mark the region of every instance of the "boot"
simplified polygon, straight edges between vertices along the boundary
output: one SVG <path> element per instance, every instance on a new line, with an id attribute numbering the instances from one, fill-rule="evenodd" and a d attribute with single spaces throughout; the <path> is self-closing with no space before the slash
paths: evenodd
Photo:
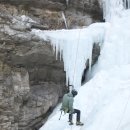
<path id="1" fill-rule="evenodd" d="M 73 125 L 73 122 L 72 121 L 68 121 L 70 122 L 69 125 Z"/>
<path id="2" fill-rule="evenodd" d="M 82 122 L 78 121 L 77 120 L 76 125 L 80 125 L 80 126 L 84 125 Z"/>

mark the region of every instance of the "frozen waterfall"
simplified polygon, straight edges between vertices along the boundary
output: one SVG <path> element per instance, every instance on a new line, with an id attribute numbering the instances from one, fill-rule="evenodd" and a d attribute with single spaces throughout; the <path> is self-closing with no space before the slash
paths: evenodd
<path id="1" fill-rule="evenodd" d="M 74 85 L 75 88 L 79 88 L 80 85 L 81 87 L 81 80 L 83 72 L 86 66 L 85 65 L 88 58 L 89 60 L 89 71 L 91 71 L 92 52 L 94 42 L 95 43 L 97 43 L 101 45 L 103 43 L 106 31 L 106 29 L 109 25 L 109 23 L 95 23 L 97 24 L 93 24 L 87 28 L 81 29 L 65 30 L 47 31 L 33 30 L 33 34 L 34 33 L 39 36 L 45 40 L 47 40 L 51 41 L 51 43 L 54 49 L 55 52 L 56 50 L 56 59 L 59 51 L 61 53 L 59 54 L 63 57 L 64 65 L 64 69 L 66 72 L 66 84 L 68 84 L 68 82 L 73 85 Z"/>

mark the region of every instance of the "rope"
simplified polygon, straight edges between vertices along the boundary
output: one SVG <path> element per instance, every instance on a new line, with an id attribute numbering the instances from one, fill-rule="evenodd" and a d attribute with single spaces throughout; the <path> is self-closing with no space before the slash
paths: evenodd
<path id="1" fill-rule="evenodd" d="M 76 65 L 78 53 L 79 42 L 80 40 L 80 36 L 81 28 L 79 31 L 78 42 L 77 43 L 76 56 L 75 60 L 74 69 L 73 79 L 73 83 L 74 85 L 75 73 Z M 74 86 L 72 86 L 72 89 L 74 89 Z"/>
<path id="2" fill-rule="evenodd" d="M 124 110 L 123 112 L 120 120 L 116 130 L 119 130 L 120 126 L 121 123 L 124 117 L 124 115 L 126 111 L 130 98 L 130 94 L 128 98 L 128 99 L 125 105 Z"/>

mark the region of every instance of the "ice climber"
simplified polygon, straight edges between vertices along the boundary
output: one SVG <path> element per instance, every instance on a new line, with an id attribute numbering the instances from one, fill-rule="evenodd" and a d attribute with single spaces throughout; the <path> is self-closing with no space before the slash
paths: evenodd
<path id="1" fill-rule="evenodd" d="M 65 113 L 69 113 L 69 125 L 73 125 L 73 114 L 77 113 L 75 114 L 77 114 L 76 119 L 76 125 L 83 125 L 82 121 L 81 123 L 80 120 L 80 112 L 81 114 L 80 110 L 76 109 L 73 108 L 74 97 L 79 93 L 77 91 L 73 89 L 72 91 L 64 95 L 63 98 L 61 110 L 65 111 L 63 112 Z"/>

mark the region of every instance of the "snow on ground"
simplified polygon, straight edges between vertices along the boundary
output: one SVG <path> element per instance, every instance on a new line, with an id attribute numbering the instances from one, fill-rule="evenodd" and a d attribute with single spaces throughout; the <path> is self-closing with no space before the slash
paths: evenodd
<path id="1" fill-rule="evenodd" d="M 120 129 L 117 130 L 129 130 L 130 128 L 129 124 L 130 116 L 129 114 L 130 110 L 130 103 L 127 101 L 130 100 L 130 65 L 123 65 L 125 66 L 112 68 L 109 72 L 107 71 L 101 71 L 95 75 L 95 77 L 86 84 L 80 88 L 78 96 L 75 98 L 75 102 L 74 106 L 82 111 L 81 122 L 82 120 L 85 124 L 82 128 L 82 130 L 96 130 L 97 128 L 100 130 L 116 130 L 119 125 L 121 119 Z M 59 119 L 60 115 L 60 113 L 59 108 L 56 112 L 49 120 L 40 130 L 71 130 L 71 128 L 68 124 L 68 114 L 62 116 L 60 121 Z M 72 128 L 74 130 L 78 130 L 81 128 L 79 127 L 74 125 Z M 124 111 L 125 106 L 126 107 L 126 111 L 124 113 Z M 73 121 L 75 122 L 75 118 Z"/>
<path id="2" fill-rule="evenodd" d="M 130 11 L 128 10 L 122 13 L 122 18 L 118 18 L 113 21 L 107 30 L 103 45 L 101 47 L 101 54 L 97 63 L 93 69 L 92 68 L 93 74 L 93 78 L 83 86 L 80 87 L 78 96 L 75 99 L 74 107 L 80 109 L 82 113 L 81 116 L 81 121 L 85 123 L 85 125 L 81 127 L 77 126 L 69 126 L 67 120 L 68 122 L 68 114 L 62 115 L 61 120 L 59 120 L 60 114 L 59 106 L 55 113 L 48 120 L 46 123 L 40 130 L 96 130 L 130 130 L 130 53 L 129 55 L 130 49 Z M 75 123 L 75 116 L 74 121 Z"/>

